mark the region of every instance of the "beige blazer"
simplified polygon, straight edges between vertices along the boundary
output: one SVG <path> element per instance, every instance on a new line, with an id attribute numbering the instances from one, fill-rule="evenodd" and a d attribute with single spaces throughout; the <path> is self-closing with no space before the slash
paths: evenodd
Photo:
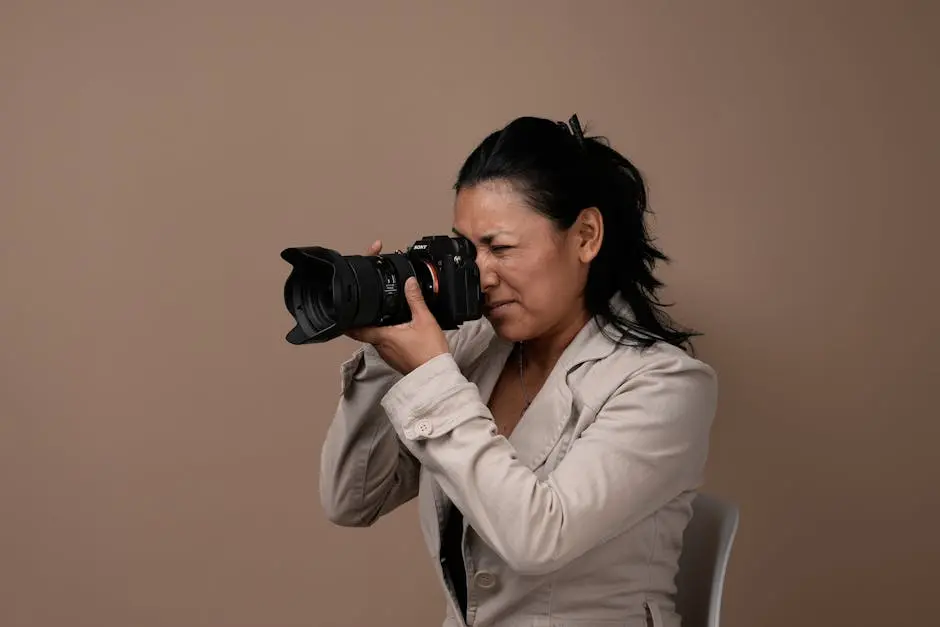
<path id="1" fill-rule="evenodd" d="M 677 627 L 680 622 L 673 600 L 682 533 L 690 517 L 692 496 L 703 480 L 711 425 L 716 408 L 716 374 L 709 366 L 666 343 L 645 351 L 614 345 L 590 321 L 570 343 L 509 439 L 497 434 L 486 401 L 513 346 L 497 336 L 484 318 L 447 333 L 452 353 L 437 357 L 403 377 L 385 364 L 373 347 L 364 344 L 341 368 L 341 399 L 322 448 L 320 496 L 331 521 L 344 526 L 365 526 L 417 496 L 421 529 L 448 602 L 444 626 L 571 627 Z M 468 597 L 467 622 L 463 620 L 440 562 L 440 536 L 451 503 L 463 513 Z"/>

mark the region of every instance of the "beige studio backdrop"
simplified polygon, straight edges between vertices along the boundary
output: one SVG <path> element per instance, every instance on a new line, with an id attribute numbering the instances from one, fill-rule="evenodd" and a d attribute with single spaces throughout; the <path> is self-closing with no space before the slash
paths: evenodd
<path id="1" fill-rule="evenodd" d="M 25 2 L 0 3 L 0 413 L 0 624 L 4 627 L 239 627 L 437 625 L 444 607 L 410 504 L 368 530 L 339 529 L 326 522 L 317 498 L 318 449 L 339 392 L 339 363 L 353 347 L 347 339 L 316 347 L 290 347 L 283 338 L 291 322 L 280 298 L 288 267 L 278 256 L 285 246 L 320 244 L 354 254 L 378 236 L 390 247 L 405 246 L 421 235 L 450 231 L 452 181 L 463 158 L 484 135 L 518 115 L 580 116 L 590 129 L 605 134 L 648 174 L 657 238 L 675 262 L 661 271 L 676 317 L 706 333 L 696 346 L 720 373 L 721 395 L 706 488 L 741 504 L 742 525 L 726 585 L 724 624 L 730 627 L 813 625 L 926 625 L 935 620 L 938 561 L 938 374 L 937 203 L 940 13 L 933 2 L 313 2 L 259 1 Z"/>

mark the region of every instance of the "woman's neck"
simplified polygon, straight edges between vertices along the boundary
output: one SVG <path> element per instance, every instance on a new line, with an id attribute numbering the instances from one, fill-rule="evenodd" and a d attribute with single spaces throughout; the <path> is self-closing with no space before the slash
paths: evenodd
<path id="1" fill-rule="evenodd" d="M 550 371 L 570 343 L 577 335 L 590 318 L 588 311 L 579 311 L 558 325 L 542 335 L 524 342 L 525 359 L 530 367 L 545 374 Z"/>

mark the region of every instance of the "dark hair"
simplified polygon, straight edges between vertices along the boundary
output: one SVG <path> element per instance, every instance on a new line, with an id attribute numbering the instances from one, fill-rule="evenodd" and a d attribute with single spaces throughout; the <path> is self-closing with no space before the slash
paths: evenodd
<path id="1" fill-rule="evenodd" d="M 460 170 L 454 187 L 456 191 L 494 180 L 506 181 L 526 197 L 532 208 L 552 220 L 562 229 L 570 228 L 584 208 L 595 207 L 602 213 L 605 234 L 599 253 L 591 263 L 585 290 L 585 305 L 597 323 L 601 319 L 610 323 L 622 334 L 613 340 L 648 347 L 661 340 L 686 350 L 692 348 L 690 339 L 700 333 L 679 329 L 661 308 L 670 306 L 659 301 L 655 293 L 663 285 L 652 273 L 657 261 L 669 262 L 669 258 L 653 244 L 645 220 L 648 213 L 646 185 L 638 169 L 626 158 L 612 148 L 605 137 L 585 137 L 575 115 L 569 124 L 536 117 L 520 117 L 486 137 L 468 157 Z M 620 315 L 611 306 L 611 299 L 619 292 L 632 310 L 635 321 Z"/>

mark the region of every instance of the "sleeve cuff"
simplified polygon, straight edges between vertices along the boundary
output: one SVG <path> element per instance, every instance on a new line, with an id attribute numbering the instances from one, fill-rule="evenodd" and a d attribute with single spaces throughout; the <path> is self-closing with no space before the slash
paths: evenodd
<path id="1" fill-rule="evenodd" d="M 398 381 L 383 398 L 381 403 L 392 423 L 401 436 L 409 440 L 422 440 L 439 437 L 448 433 L 461 424 L 475 418 L 492 420 L 489 410 L 480 398 L 477 386 L 465 378 L 451 353 L 443 353 L 423 364 Z"/>

